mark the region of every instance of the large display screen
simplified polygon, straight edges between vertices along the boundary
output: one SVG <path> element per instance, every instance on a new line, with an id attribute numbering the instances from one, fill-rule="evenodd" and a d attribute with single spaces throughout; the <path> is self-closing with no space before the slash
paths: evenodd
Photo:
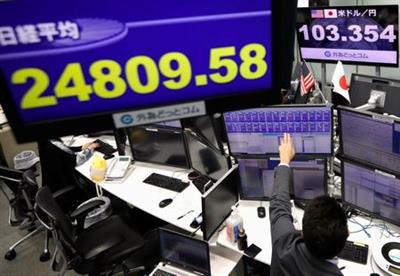
<path id="1" fill-rule="evenodd" d="M 290 105 L 286 106 L 279 106 L 268 108 L 251 109 L 225 113 L 224 117 L 230 150 L 233 155 L 277 155 L 280 141 L 283 137 L 284 133 L 290 133 L 296 150 L 296 154 L 329 155 L 332 153 L 332 108 L 329 106 L 315 106 L 307 105 L 301 106 Z"/>
<path id="2" fill-rule="evenodd" d="M 357 164 L 349 161 L 343 160 L 342 181 L 343 202 L 348 203 L 367 212 L 399 225 L 400 225 L 400 180 L 392 175 Z"/>
<path id="3" fill-rule="evenodd" d="M 279 101 L 278 93 L 272 92 L 275 80 L 281 78 L 279 73 L 273 79 L 274 63 L 279 64 L 280 49 L 274 51 L 273 44 L 278 43 L 280 35 L 273 36 L 273 10 L 280 14 L 280 4 L 270 0 L 238 1 L 227 0 L 217 1 L 206 0 L 197 2 L 177 0 L 134 1 L 122 0 L 117 3 L 89 0 L 52 1 L 48 0 L 30 1 L 25 0 L 0 2 L 0 81 L 5 109 L 11 122 L 16 128 L 24 126 L 37 126 L 44 123 L 110 114 L 116 111 L 129 111 L 206 100 L 206 113 L 232 109 L 238 102 L 233 98 L 228 101 L 217 100 L 228 96 L 241 98 L 241 103 L 251 107 L 262 102 Z M 174 110 L 144 113 L 145 119 L 162 121 L 199 115 L 191 109 Z M 100 128 L 110 128 L 109 121 L 98 122 L 94 119 L 90 123 L 81 120 L 67 128 L 59 128 L 57 132 L 71 132 L 81 124 L 96 125 Z M 29 128 L 24 128 L 25 136 L 29 135 Z M 45 135 L 39 131 L 30 136 Z M 131 119 L 121 122 L 131 124 Z M 53 126 L 44 133 L 51 133 Z"/>
<path id="4" fill-rule="evenodd" d="M 239 159 L 240 183 L 240 189 L 241 199 L 250 200 L 258 200 L 271 199 L 274 183 L 274 169 L 278 166 L 280 161 L 277 159 Z M 318 196 L 325 195 L 326 193 L 326 162 L 320 158 L 316 160 L 300 161 L 292 161 L 290 165 L 293 174 L 292 177 L 293 181 L 290 190 L 296 200 L 310 200 Z"/>
<path id="5" fill-rule="evenodd" d="M 326 8 L 304 8 L 298 9 L 297 22 L 297 34 L 302 58 L 306 60 L 333 62 L 340 61 L 357 64 L 364 64 L 394 66 L 398 65 L 398 5 L 386 5 L 384 6 L 349 6 Z"/>
<path id="6" fill-rule="evenodd" d="M 359 112 L 355 111 L 340 109 L 339 116 L 341 139 L 341 152 L 345 157 L 368 163 L 384 170 L 389 170 L 396 174 L 400 174 L 400 121 L 397 121 L 390 117 L 376 114 Z"/>

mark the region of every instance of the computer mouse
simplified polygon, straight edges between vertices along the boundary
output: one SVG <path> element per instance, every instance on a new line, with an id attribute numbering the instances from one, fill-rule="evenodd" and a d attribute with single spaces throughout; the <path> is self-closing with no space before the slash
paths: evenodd
<path id="1" fill-rule="evenodd" d="M 172 198 L 169 198 L 165 199 L 159 202 L 159 207 L 162 208 L 166 207 L 167 206 L 172 203 L 173 199 Z"/>
<path id="2" fill-rule="evenodd" d="M 260 207 L 257 208 L 257 213 L 259 218 L 264 218 L 266 216 L 266 212 L 265 207 L 260 206 Z"/>

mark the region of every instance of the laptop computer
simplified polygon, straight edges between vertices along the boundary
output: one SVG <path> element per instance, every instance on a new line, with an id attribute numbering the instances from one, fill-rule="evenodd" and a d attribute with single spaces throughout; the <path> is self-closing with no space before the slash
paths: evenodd
<path id="1" fill-rule="evenodd" d="M 149 276 L 170 276 L 174 275 L 185 276 L 197 276 L 202 275 L 209 276 L 211 275 L 210 262 L 210 256 L 209 247 L 207 242 L 190 237 L 165 229 L 160 229 L 160 242 L 161 256 L 162 260 L 152 272 Z"/>

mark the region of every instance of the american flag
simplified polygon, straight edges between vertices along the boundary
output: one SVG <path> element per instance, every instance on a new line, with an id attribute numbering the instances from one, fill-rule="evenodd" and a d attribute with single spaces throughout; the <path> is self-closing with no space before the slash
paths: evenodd
<path id="1" fill-rule="evenodd" d="M 317 10 L 312 10 L 311 13 L 311 17 L 314 18 L 324 18 L 324 11 L 321 9 Z"/>
<path id="2" fill-rule="evenodd" d="M 301 90 L 301 95 L 303 96 L 309 93 L 312 88 L 313 88 L 315 84 L 315 80 L 313 76 L 306 63 L 304 62 L 303 61 L 301 68 L 300 84 Z"/>

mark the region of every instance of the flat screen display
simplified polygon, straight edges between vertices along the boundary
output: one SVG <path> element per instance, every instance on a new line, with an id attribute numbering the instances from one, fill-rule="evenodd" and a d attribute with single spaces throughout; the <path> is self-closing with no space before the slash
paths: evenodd
<path id="1" fill-rule="evenodd" d="M 229 215 L 230 215 L 232 206 L 236 204 L 238 200 L 238 189 L 240 180 L 239 171 L 237 165 L 234 165 L 226 176 L 218 182 L 209 190 L 207 194 L 203 195 L 202 202 L 202 215 L 203 217 L 202 226 L 203 237 L 205 240 L 209 240 L 222 224 Z"/>
<path id="2" fill-rule="evenodd" d="M 344 156 L 348 158 L 355 159 L 361 162 L 366 162 L 381 169 L 391 171 L 398 175 L 400 171 L 400 121 L 397 121 L 390 117 L 380 115 L 371 113 L 360 112 L 341 109 L 339 111 L 339 118 L 341 145 L 341 151 Z"/>
<path id="3" fill-rule="evenodd" d="M 394 176 L 363 165 L 343 160 L 342 163 L 342 192 L 343 202 L 348 203 L 369 213 L 375 216 L 382 218 L 398 225 L 400 225 L 400 179 Z"/>
<path id="4" fill-rule="evenodd" d="M 160 240 L 161 256 L 164 261 L 181 266 L 184 268 L 192 270 L 202 275 L 211 276 L 210 265 L 210 261 L 208 244 L 204 241 L 193 238 L 176 233 L 167 230 L 161 229 L 160 232 Z"/>
<path id="5" fill-rule="evenodd" d="M 0 95 L 4 109 L 18 140 L 23 140 L 72 134 L 111 128 L 120 123 L 125 127 L 185 118 L 234 109 L 239 105 L 250 107 L 260 103 L 277 103 L 281 98 L 275 87 L 281 87 L 281 80 L 288 80 L 294 48 L 285 46 L 292 43 L 294 32 L 282 32 L 282 28 L 292 30 L 294 16 L 282 20 L 282 14 L 293 14 L 296 6 L 288 0 L 277 1 L 265 0 L 241 1 L 221 0 L 216 2 L 212 0 L 194 1 L 170 0 L 138 1 L 120 0 L 116 6 L 110 2 L 67 0 L 54 1 L 46 0 L 35 1 L 0 1 Z M 132 119 L 116 115 L 139 111 L 144 112 Z M 152 112 L 152 108 L 167 108 L 171 108 Z M 279 41 L 286 41 L 282 47 Z"/>
<path id="6" fill-rule="evenodd" d="M 134 160 L 159 164 L 184 168 L 190 168 L 189 160 L 187 156 L 184 138 L 182 131 L 178 130 L 162 128 L 147 126 L 149 127 L 136 127 L 128 129 L 128 135 Z"/>
<path id="7" fill-rule="evenodd" d="M 276 159 L 239 159 L 240 183 L 240 189 L 241 199 L 251 200 L 271 199 L 274 183 L 274 171 L 280 161 Z M 318 196 L 326 194 L 326 164 L 324 160 L 310 160 L 308 161 L 292 161 L 290 165 L 292 171 L 293 181 L 290 189 L 295 199 L 302 200 L 310 200 Z"/>
<path id="8" fill-rule="evenodd" d="M 279 106 L 268 108 L 251 109 L 225 113 L 224 117 L 230 150 L 233 155 L 277 155 L 280 141 L 284 133 L 291 133 L 297 154 L 328 155 L 332 154 L 332 110 L 330 106 L 294 106 Z"/>
<path id="9" fill-rule="evenodd" d="M 230 168 L 229 157 L 224 155 L 220 152 L 204 143 L 201 138 L 190 132 L 186 130 L 185 135 L 188 151 L 190 156 L 191 164 L 192 168 L 198 171 L 203 175 L 205 175 L 215 182 L 221 178 Z"/>
<path id="10" fill-rule="evenodd" d="M 336 62 L 340 60 L 344 62 L 356 64 L 366 64 L 398 67 L 398 5 L 384 5 L 382 6 L 350 6 L 323 8 L 299 8 L 297 16 L 297 35 L 302 58 L 309 61 L 313 61 Z"/>

